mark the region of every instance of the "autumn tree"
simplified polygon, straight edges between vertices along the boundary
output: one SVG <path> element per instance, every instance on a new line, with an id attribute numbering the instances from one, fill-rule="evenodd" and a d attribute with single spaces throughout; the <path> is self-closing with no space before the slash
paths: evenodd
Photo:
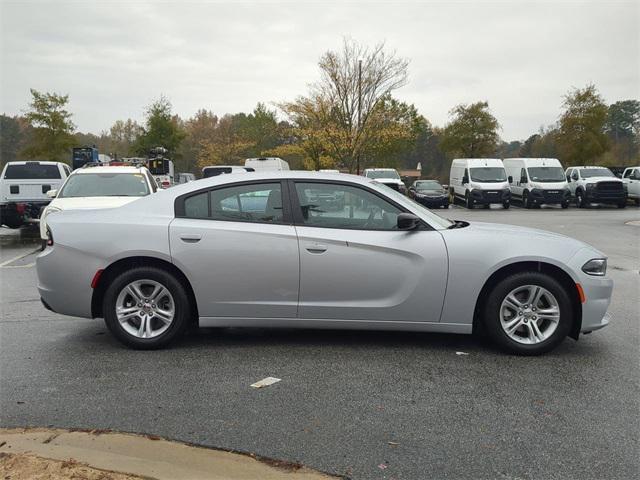
<path id="1" fill-rule="evenodd" d="M 452 156 L 460 156 L 468 158 L 482 158 L 494 153 L 500 140 L 498 132 L 500 125 L 489 109 L 488 101 L 474 103 L 470 105 L 461 104 L 451 110 L 452 121 L 446 125 L 440 145 L 443 151 Z"/>
<path id="2" fill-rule="evenodd" d="M 341 51 L 328 51 L 320 58 L 319 65 L 321 77 L 317 83 L 312 85 L 310 94 L 291 103 L 286 103 L 280 106 L 289 116 L 292 121 L 304 131 L 302 135 L 312 142 L 320 140 L 327 155 L 350 171 L 355 171 L 359 159 L 366 163 L 363 153 L 372 148 L 372 144 L 378 141 L 380 132 L 377 128 L 379 105 L 390 93 L 406 84 L 408 60 L 396 56 L 395 53 L 386 51 L 383 42 L 372 48 L 361 45 L 350 39 L 345 39 Z M 320 127 L 316 138 L 309 137 L 309 127 L 314 124 Z M 320 157 L 315 154 L 315 161 Z"/>
<path id="3" fill-rule="evenodd" d="M 202 156 L 202 152 L 206 144 L 213 140 L 218 123 L 218 118 L 211 110 L 201 109 L 196 112 L 194 116 L 188 119 L 184 123 L 185 139 L 181 146 L 183 163 L 183 171 L 188 172 L 195 172 L 198 164 L 198 159 Z"/>
<path id="4" fill-rule="evenodd" d="M 202 146 L 198 154 L 197 161 L 199 167 L 202 168 L 209 165 L 229 165 L 240 164 L 246 157 L 249 150 L 254 146 L 254 142 L 242 136 L 237 124 L 237 119 L 232 115 L 226 115 L 219 120 L 214 132 L 213 137 L 203 141 Z"/>
<path id="5" fill-rule="evenodd" d="M 559 153 L 564 164 L 569 165 L 589 164 L 607 151 L 609 145 L 607 136 L 604 131 L 604 127 L 607 120 L 608 108 L 594 85 L 589 85 L 582 89 L 574 89 L 564 97 L 563 106 L 564 110 L 560 117 L 557 139 Z"/>
<path id="6" fill-rule="evenodd" d="M 158 146 L 162 146 L 168 150 L 168 156 L 173 159 L 179 157 L 179 147 L 185 136 L 185 134 L 180 124 L 180 119 L 176 116 L 172 115 L 172 106 L 170 101 L 162 95 L 159 99 L 151 103 L 147 108 L 145 113 L 146 121 L 141 133 L 137 138 L 134 147 L 134 152 L 141 156 L 147 155 L 151 149 Z"/>
<path id="7" fill-rule="evenodd" d="M 25 117 L 33 129 L 29 142 L 21 153 L 21 157 L 29 159 L 39 159 L 55 161 L 68 161 L 70 156 L 70 150 L 74 143 L 73 133 L 76 127 L 71 119 L 72 115 L 66 108 L 68 101 L 68 95 L 61 95 L 54 93 L 43 93 L 31 88 L 32 99 Z"/>

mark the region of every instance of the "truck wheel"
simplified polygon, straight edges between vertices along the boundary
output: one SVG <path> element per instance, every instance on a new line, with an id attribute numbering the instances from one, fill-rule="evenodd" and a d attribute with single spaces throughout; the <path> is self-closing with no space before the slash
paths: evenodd
<path id="1" fill-rule="evenodd" d="M 115 278 L 108 286 L 104 296 L 103 309 L 105 323 L 113 335 L 122 343 L 132 348 L 149 350 L 163 347 L 180 337 L 189 323 L 191 311 L 185 287 L 172 275 L 166 271 L 155 267 L 138 267 L 126 271 Z"/>
<path id="2" fill-rule="evenodd" d="M 577 190 L 576 193 L 576 206 L 579 208 L 586 208 L 587 205 L 582 190 Z"/>
<path id="3" fill-rule="evenodd" d="M 531 203 L 529 199 L 528 191 L 524 191 L 523 194 L 522 200 L 523 204 L 523 207 L 526 209 L 530 209 L 531 207 Z"/>
<path id="4" fill-rule="evenodd" d="M 510 207 L 510 202 L 503 202 L 503 209 L 509 209 Z"/>
<path id="5" fill-rule="evenodd" d="M 485 329 L 490 338 L 502 349 L 517 355 L 537 355 L 550 351 L 563 341 L 568 334 L 573 322 L 573 307 L 566 289 L 553 277 L 547 274 L 535 271 L 527 271 L 514 274 L 500 281 L 488 295 L 483 311 L 483 320 Z"/>
<path id="6" fill-rule="evenodd" d="M 621 202 L 617 204 L 617 207 L 620 209 L 626 208 L 626 201 L 622 202 Z"/>
<path id="7" fill-rule="evenodd" d="M 465 195 L 465 200 L 466 208 L 469 209 L 473 209 L 474 202 L 472 198 L 470 196 L 469 192 L 467 191 Z"/>
<path id="8" fill-rule="evenodd" d="M 561 204 L 561 208 L 563 209 L 567 209 L 569 206 L 569 201 L 563 201 Z"/>

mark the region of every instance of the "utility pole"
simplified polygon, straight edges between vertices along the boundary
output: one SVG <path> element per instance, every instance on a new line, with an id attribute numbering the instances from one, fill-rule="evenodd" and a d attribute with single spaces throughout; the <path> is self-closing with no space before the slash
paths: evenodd
<path id="1" fill-rule="evenodd" d="M 360 140 L 361 118 L 361 104 L 362 98 L 361 86 L 362 60 L 358 60 L 358 110 L 357 125 L 358 123 L 357 133 L 358 141 Z M 358 145 L 357 160 L 357 175 L 360 175 L 360 148 Z"/>

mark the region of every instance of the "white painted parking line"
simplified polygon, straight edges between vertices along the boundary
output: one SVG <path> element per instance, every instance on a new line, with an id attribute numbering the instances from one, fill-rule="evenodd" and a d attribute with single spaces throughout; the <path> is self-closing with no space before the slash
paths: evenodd
<path id="1" fill-rule="evenodd" d="M 34 261 L 33 263 L 31 263 L 23 265 L 12 265 L 0 266 L 0 268 L 6 269 L 23 268 L 30 268 L 35 266 L 36 265 Z"/>
<path id="2" fill-rule="evenodd" d="M 35 249 L 35 250 L 22 254 L 14 258 L 5 261 L 1 263 L 0 264 L 0 268 L 5 267 L 12 263 L 28 256 L 37 252 L 38 252 L 39 249 Z"/>

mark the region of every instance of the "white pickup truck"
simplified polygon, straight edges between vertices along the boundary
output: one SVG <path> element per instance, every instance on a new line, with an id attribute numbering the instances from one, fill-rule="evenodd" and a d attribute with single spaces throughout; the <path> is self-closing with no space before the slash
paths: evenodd
<path id="1" fill-rule="evenodd" d="M 587 208 L 591 203 L 606 204 L 614 204 L 621 208 L 625 208 L 627 203 L 626 194 L 622 180 L 618 178 L 606 167 L 594 166 L 578 166 L 568 168 L 565 173 L 569 188 L 575 199 L 577 208 Z"/>
<path id="2" fill-rule="evenodd" d="M 622 176 L 622 180 L 627 190 L 627 195 L 628 199 L 634 200 L 636 205 L 640 207 L 640 166 L 633 167 L 629 167 L 625 169 Z"/>
<path id="3" fill-rule="evenodd" d="M 2 171 L 0 178 L 0 223 L 10 228 L 18 228 L 24 224 L 39 218 L 41 209 L 50 203 L 51 199 L 46 193 L 50 190 L 57 190 L 71 173 L 70 167 L 66 163 L 46 161 L 20 161 L 7 163 Z"/>

